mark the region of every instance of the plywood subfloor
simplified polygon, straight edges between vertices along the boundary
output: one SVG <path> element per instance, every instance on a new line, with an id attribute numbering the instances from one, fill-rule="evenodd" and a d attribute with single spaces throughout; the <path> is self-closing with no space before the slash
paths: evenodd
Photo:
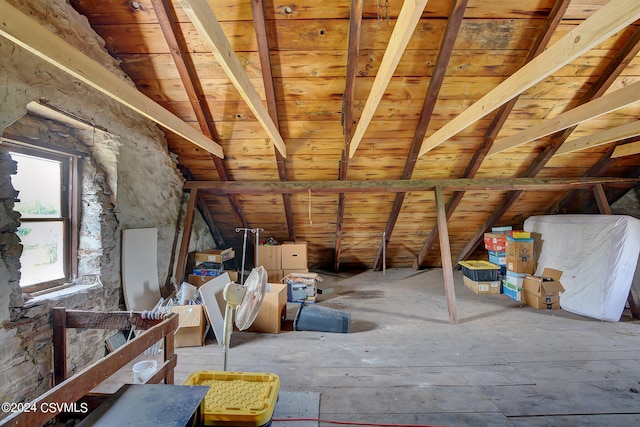
<path id="1" fill-rule="evenodd" d="M 384 273 L 368 271 L 357 274 L 322 273 L 324 286 L 334 287 L 335 293 L 320 297 L 319 304 L 352 313 L 351 333 L 345 334 L 293 331 L 289 320 L 288 330 L 276 335 L 234 332 L 228 361 L 230 370 L 271 372 L 280 375 L 282 391 L 320 393 L 320 418 L 351 422 L 462 426 L 559 426 L 640 425 L 640 322 L 631 319 L 627 311 L 619 323 L 607 323 L 557 310 L 534 310 L 502 295 L 482 296 L 474 294 L 463 285 L 461 272 L 454 273 L 460 323 L 456 326 L 449 323 L 441 269 L 416 272 L 410 269 L 392 269 Z M 221 348 L 210 338 L 211 343 L 203 347 L 178 349 L 177 384 L 193 371 L 222 369 Z M 288 317 L 292 319 L 297 309 L 296 304 L 289 304 Z"/>

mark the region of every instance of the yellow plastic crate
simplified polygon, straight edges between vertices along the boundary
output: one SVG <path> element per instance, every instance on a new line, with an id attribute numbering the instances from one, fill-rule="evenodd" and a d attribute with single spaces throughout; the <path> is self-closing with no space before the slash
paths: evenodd
<path id="1" fill-rule="evenodd" d="M 210 388 L 203 401 L 203 408 L 204 424 L 208 426 L 227 426 L 250 427 L 268 425 L 272 418 L 279 391 L 280 383 L 279 377 L 273 373 L 251 372 L 199 371 L 191 374 L 184 380 L 183 385 L 209 386 Z"/>

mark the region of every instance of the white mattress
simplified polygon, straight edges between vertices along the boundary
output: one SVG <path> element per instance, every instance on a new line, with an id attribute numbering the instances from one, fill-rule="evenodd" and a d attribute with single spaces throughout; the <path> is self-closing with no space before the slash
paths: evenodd
<path id="1" fill-rule="evenodd" d="M 561 282 L 565 289 L 560 298 L 560 305 L 562 309 L 573 313 L 613 322 L 619 321 L 624 309 L 637 265 L 640 252 L 640 220 L 624 215 L 548 215 L 529 217 L 524 224 L 524 230 L 542 234 L 542 245 L 535 274 L 540 275 L 545 266 L 563 271 Z"/>

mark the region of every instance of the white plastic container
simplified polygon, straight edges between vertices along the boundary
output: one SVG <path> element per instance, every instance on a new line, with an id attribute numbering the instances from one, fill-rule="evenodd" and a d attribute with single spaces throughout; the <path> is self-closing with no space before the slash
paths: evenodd
<path id="1" fill-rule="evenodd" d="M 134 364 L 133 369 L 133 384 L 143 384 L 156 372 L 157 368 L 157 360 L 143 360 Z"/>

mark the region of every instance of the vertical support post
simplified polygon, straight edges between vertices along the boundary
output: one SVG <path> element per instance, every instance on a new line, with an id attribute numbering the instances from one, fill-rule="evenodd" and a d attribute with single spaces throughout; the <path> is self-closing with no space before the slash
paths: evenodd
<path id="1" fill-rule="evenodd" d="M 612 212 L 605 193 L 602 184 L 597 184 L 593 187 L 593 191 L 598 208 L 601 214 L 610 215 L 613 213 Z"/>
<path id="2" fill-rule="evenodd" d="M 458 324 L 457 306 L 455 293 L 453 273 L 453 268 L 451 255 L 446 213 L 446 208 L 444 200 L 443 191 L 441 186 L 436 186 L 435 191 L 437 218 L 437 222 L 440 248 L 446 296 L 447 300 L 450 324 Z"/>
<path id="3" fill-rule="evenodd" d="M 66 307 L 55 307 L 52 309 L 53 337 L 54 364 L 53 385 L 56 386 L 64 381 L 66 378 L 67 369 L 66 364 Z"/>
<path id="4" fill-rule="evenodd" d="M 164 338 L 164 360 L 165 362 L 172 359 L 175 354 L 175 332 L 176 331 L 172 330 L 166 334 Z M 174 369 L 171 369 L 166 372 L 164 383 L 167 384 L 174 384 Z"/>
<path id="5" fill-rule="evenodd" d="M 386 275 L 386 231 L 387 230 L 383 231 L 382 240 L 382 261 L 383 271 L 383 275 Z"/>
<path id="6" fill-rule="evenodd" d="M 197 193 L 198 189 L 190 189 L 190 195 L 184 222 L 182 237 L 175 274 L 176 279 L 179 284 L 183 282 L 185 278 L 186 262 L 192 227 L 196 203 L 198 194 Z"/>

